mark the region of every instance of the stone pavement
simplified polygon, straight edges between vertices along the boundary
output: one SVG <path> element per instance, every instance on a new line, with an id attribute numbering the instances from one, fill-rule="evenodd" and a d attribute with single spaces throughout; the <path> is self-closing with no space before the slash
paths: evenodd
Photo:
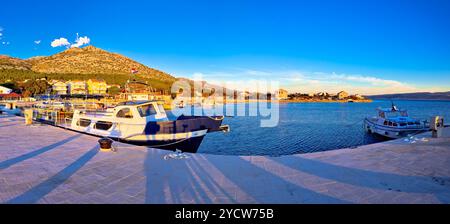
<path id="1" fill-rule="evenodd" d="M 224 156 L 201 154 L 190 154 L 188 159 L 172 159 L 164 160 L 164 156 L 173 152 L 118 143 L 114 143 L 119 152 L 102 152 L 98 150 L 97 138 L 46 125 L 25 126 L 23 118 L 0 115 L 0 203 L 450 203 L 450 128 L 445 129 L 445 138 L 435 139 L 428 138 L 428 142 L 418 141 L 413 144 L 406 142 L 402 139 L 349 149 L 278 157 L 256 156 Z M 430 132 L 421 135 L 429 137 Z"/>

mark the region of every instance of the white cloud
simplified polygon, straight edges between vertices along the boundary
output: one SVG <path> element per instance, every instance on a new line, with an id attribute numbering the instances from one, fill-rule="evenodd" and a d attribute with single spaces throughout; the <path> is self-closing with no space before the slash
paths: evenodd
<path id="1" fill-rule="evenodd" d="M 66 47 L 70 45 L 70 44 L 66 38 L 58 38 L 60 39 L 55 39 L 55 40 L 51 42 L 51 46 L 53 47 L 57 47 L 66 46 Z"/>
<path id="2" fill-rule="evenodd" d="M 73 48 L 77 48 L 90 43 L 90 38 L 86 36 L 82 37 L 79 37 L 78 32 L 77 35 L 76 39 L 74 43 L 70 43 L 67 39 L 62 37 L 58 39 L 55 39 L 51 44 L 52 47 L 59 47 L 63 46 Z M 40 43 L 40 39 L 39 41 L 35 41 L 36 45 Z"/>
<path id="3" fill-rule="evenodd" d="M 36 44 L 39 45 L 41 42 L 41 40 L 37 40 L 33 42 Z"/>
<path id="4" fill-rule="evenodd" d="M 372 95 L 376 94 L 399 93 L 421 91 L 421 89 L 410 84 L 394 80 L 385 79 L 364 75 L 358 75 L 340 74 L 332 73 L 314 72 L 310 75 L 305 75 L 296 79 L 292 78 L 287 80 L 287 84 L 289 91 L 314 93 L 320 91 L 325 91 L 331 93 L 336 93 L 342 90 L 355 94 L 356 93 Z"/>
<path id="5" fill-rule="evenodd" d="M 374 77 L 358 75 L 348 75 L 342 74 L 338 75 L 334 73 L 329 77 L 333 79 L 352 81 L 366 83 L 377 86 L 404 86 L 405 84 L 398 81 L 392 80 L 382 79 Z"/>
<path id="6" fill-rule="evenodd" d="M 339 74 L 332 72 L 314 72 L 302 70 L 282 70 L 262 71 L 258 70 L 228 68 L 221 71 L 207 72 L 198 72 L 186 76 L 198 80 L 199 76 L 209 83 L 217 82 L 222 83 L 230 81 L 244 84 L 251 80 L 279 81 L 281 87 L 291 92 L 308 93 L 327 92 L 333 94 L 343 90 L 352 94 L 360 94 L 369 95 L 414 92 L 428 92 L 450 91 L 449 87 L 441 86 L 425 86 L 418 83 L 410 83 L 392 79 L 384 79 L 374 75 L 350 74 Z M 179 76 L 185 76 L 187 74 L 183 74 Z"/>
<path id="7" fill-rule="evenodd" d="M 74 44 L 71 45 L 71 48 L 78 47 L 82 47 L 80 46 L 86 45 L 90 43 L 90 38 L 86 36 L 82 37 L 78 37 L 78 33 L 77 35 L 77 39 L 76 39 Z"/>
<path id="8" fill-rule="evenodd" d="M 246 69 L 244 70 L 237 70 L 225 72 L 202 73 L 198 72 L 190 76 L 194 78 L 199 75 L 209 82 L 219 81 L 223 82 L 230 81 L 235 81 L 244 83 L 249 80 L 256 80 L 279 81 L 282 88 L 286 88 L 290 92 L 310 93 L 323 92 L 335 93 L 344 90 L 352 94 L 365 94 L 369 95 L 378 94 L 399 93 L 425 91 L 438 91 L 429 87 L 423 87 L 403 82 L 397 80 L 385 79 L 370 75 L 350 74 L 342 74 L 319 72 L 312 72 L 296 70 L 264 71 L 250 70 Z"/>

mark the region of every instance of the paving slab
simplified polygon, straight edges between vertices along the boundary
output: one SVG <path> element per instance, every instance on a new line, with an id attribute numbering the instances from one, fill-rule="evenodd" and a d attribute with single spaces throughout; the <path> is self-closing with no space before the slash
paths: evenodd
<path id="1" fill-rule="evenodd" d="M 326 203 L 450 203 L 450 128 L 444 129 L 444 138 L 432 139 L 430 133 L 423 133 L 417 137 L 425 137 L 428 141 L 419 141 L 413 144 L 401 139 L 352 148 L 313 153 L 277 157 L 261 156 L 232 156 L 201 154 L 190 154 L 188 159 L 165 159 L 165 156 L 173 152 L 114 142 L 117 152 L 100 152 L 96 138 L 56 127 L 37 124 L 26 126 L 23 118 L 1 115 L 0 120 L 0 203 L 125 203 L 129 204 L 154 203 Z"/>

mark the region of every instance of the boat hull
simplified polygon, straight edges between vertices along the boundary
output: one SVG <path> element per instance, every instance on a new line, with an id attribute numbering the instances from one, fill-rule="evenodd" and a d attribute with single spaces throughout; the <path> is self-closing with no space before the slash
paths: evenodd
<path id="1" fill-rule="evenodd" d="M 377 134 L 388 138 L 395 139 L 406 137 L 409 135 L 413 135 L 428 131 L 428 128 L 398 128 L 381 125 L 378 124 L 374 122 L 367 118 L 364 121 L 364 127 L 366 132 L 373 134 Z"/>
<path id="2" fill-rule="evenodd" d="M 154 148 L 173 150 L 179 150 L 185 152 L 196 153 L 205 135 L 210 132 L 222 131 L 221 126 L 224 117 L 184 117 L 184 116 L 172 121 L 149 121 L 142 125 L 142 129 L 137 128 L 133 131 L 124 133 L 130 129 L 122 125 L 111 125 L 110 130 L 97 130 L 94 121 L 89 126 L 81 127 L 76 125 L 77 122 L 72 122 L 72 125 L 68 128 L 76 131 L 101 137 L 107 137 L 117 141 L 131 144 L 148 146 Z"/>
<path id="3" fill-rule="evenodd" d="M 149 141 L 143 140 L 128 140 L 116 138 L 111 138 L 116 141 L 130 144 L 142 146 L 146 146 L 151 148 L 155 148 L 174 151 L 179 150 L 183 152 L 196 153 L 203 140 L 204 136 L 203 134 L 202 136 L 192 137 L 184 139 L 176 140 L 147 140 Z"/>
<path id="4" fill-rule="evenodd" d="M 33 114 L 33 119 L 42 122 L 72 130 L 77 132 L 100 137 L 107 137 L 117 141 L 138 145 L 143 145 L 155 148 L 174 150 L 179 150 L 185 152 L 197 152 L 198 149 L 205 135 L 210 132 L 223 131 L 230 131 L 227 125 L 221 126 L 224 116 L 186 116 L 182 115 L 175 120 L 168 120 L 164 113 L 156 111 L 147 111 L 142 105 L 147 106 L 151 104 L 142 104 L 138 107 L 131 103 L 116 107 L 112 112 L 104 113 L 97 113 L 83 112 L 75 110 L 71 119 L 64 117 L 58 117 L 58 113 L 48 112 L 42 113 L 36 110 Z M 154 105 L 153 108 L 160 108 Z M 128 112 L 119 113 L 125 110 Z"/>

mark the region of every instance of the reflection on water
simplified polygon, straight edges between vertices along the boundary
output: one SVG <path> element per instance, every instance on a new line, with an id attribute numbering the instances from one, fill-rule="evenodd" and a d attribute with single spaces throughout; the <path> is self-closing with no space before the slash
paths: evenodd
<path id="1" fill-rule="evenodd" d="M 375 116 L 375 108 L 380 107 L 390 107 L 391 101 L 375 101 L 371 103 L 298 103 L 280 104 L 279 123 L 277 127 L 271 128 L 260 128 L 261 117 L 238 116 L 225 119 L 223 123 L 231 126 L 231 133 L 209 133 L 205 138 L 199 149 L 199 153 L 230 155 L 269 155 L 273 156 L 323 151 L 351 147 L 379 142 L 386 139 L 367 134 L 363 131 L 363 120 L 365 116 Z M 428 101 L 395 101 L 397 107 L 408 109 L 410 116 L 423 120 L 435 115 L 439 115 L 450 118 L 450 102 Z M 247 106 L 253 107 L 258 106 L 253 103 Z"/>

